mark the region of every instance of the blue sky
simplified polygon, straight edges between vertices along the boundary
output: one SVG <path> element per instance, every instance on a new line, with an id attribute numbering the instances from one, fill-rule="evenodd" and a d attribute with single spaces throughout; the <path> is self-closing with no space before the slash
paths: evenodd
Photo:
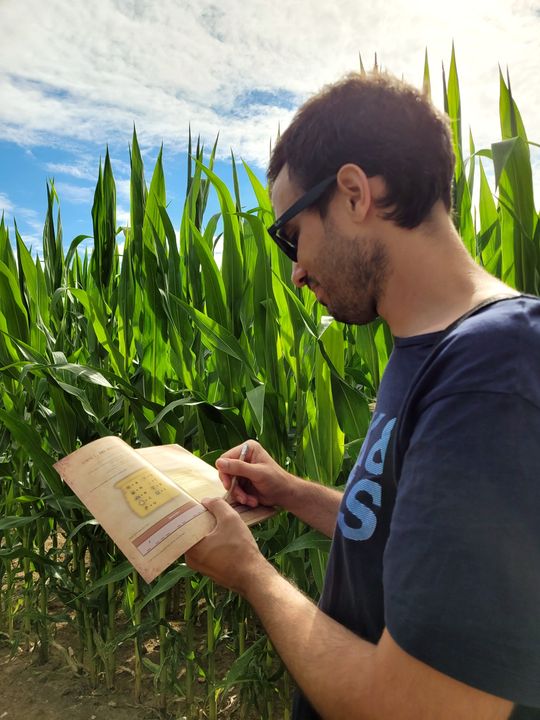
<path id="1" fill-rule="evenodd" d="M 429 54 L 434 101 L 441 105 L 441 63 L 448 67 L 453 40 L 456 47 L 465 130 L 470 125 L 478 148 L 498 139 L 498 66 L 510 69 L 513 90 L 531 140 L 540 141 L 540 0 L 455 0 L 452 4 L 421 0 L 336 0 L 332 3 L 303 0 L 222 0 L 220 4 L 203 0 L 161 0 L 159 4 L 144 0 L 0 0 L 0 207 L 12 232 L 14 217 L 25 242 L 39 253 L 46 202 L 45 180 L 53 177 L 60 200 L 66 246 L 78 234 L 91 234 L 91 204 L 100 159 L 109 145 L 117 187 L 119 224 L 127 222 L 129 207 L 129 144 L 135 123 L 149 181 L 161 142 L 164 147 L 164 161 L 171 218 L 178 228 L 185 185 L 188 126 L 210 146 L 219 132 L 218 175 L 230 180 L 230 148 L 263 178 L 270 145 L 278 130 L 289 123 L 295 108 L 313 92 L 347 72 L 358 70 L 360 52 L 366 66 L 371 66 L 376 51 L 381 65 L 417 85 L 421 82 L 425 48 Z M 533 151 L 537 207 L 540 200 L 540 155 Z M 247 206 L 252 197 L 243 190 Z"/>

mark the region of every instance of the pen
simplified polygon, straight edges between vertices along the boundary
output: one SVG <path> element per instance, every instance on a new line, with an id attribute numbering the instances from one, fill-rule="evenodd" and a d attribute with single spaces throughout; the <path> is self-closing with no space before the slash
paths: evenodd
<path id="1" fill-rule="evenodd" d="M 237 484 L 237 477 L 236 475 L 232 477 L 231 484 L 229 489 L 223 499 L 228 502 L 230 501 L 233 491 Z M 242 447 L 239 458 L 241 460 L 245 460 L 246 457 L 249 450 L 249 445 L 247 441 Z"/>

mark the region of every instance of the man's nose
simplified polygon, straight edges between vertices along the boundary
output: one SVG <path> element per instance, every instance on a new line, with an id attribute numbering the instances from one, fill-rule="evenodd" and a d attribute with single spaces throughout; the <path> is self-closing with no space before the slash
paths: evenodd
<path id="1" fill-rule="evenodd" d="M 292 282 L 299 288 L 303 287 L 307 281 L 307 272 L 297 263 L 293 261 L 293 265 L 291 277 Z"/>

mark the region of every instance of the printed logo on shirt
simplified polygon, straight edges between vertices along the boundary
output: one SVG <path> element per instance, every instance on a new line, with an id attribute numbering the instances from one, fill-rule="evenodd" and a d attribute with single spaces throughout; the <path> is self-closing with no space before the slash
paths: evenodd
<path id="1" fill-rule="evenodd" d="M 395 417 L 385 422 L 385 413 L 374 413 L 362 450 L 352 471 L 345 490 L 342 506 L 346 508 L 348 512 L 340 511 L 338 515 L 338 526 L 345 538 L 355 541 L 364 541 L 369 539 L 375 531 L 377 524 L 377 511 L 382 505 L 382 485 L 377 480 L 382 475 L 386 453 L 392 430 L 396 422 Z"/>

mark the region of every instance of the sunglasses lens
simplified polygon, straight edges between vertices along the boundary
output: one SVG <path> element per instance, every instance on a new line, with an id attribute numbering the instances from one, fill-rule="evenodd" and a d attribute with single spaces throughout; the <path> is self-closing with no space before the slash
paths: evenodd
<path id="1" fill-rule="evenodd" d="M 310 189 L 276 220 L 276 221 L 268 230 L 270 235 L 280 248 L 293 262 L 297 262 L 297 236 L 292 240 L 288 238 L 282 229 L 291 219 L 307 208 L 311 207 L 335 181 L 337 176 L 335 174 L 328 177 Z"/>
<path id="2" fill-rule="evenodd" d="M 282 229 L 277 229 L 273 226 L 268 229 L 268 231 L 271 237 L 281 250 L 292 260 L 296 263 L 297 257 L 297 252 L 296 243 L 289 239 Z"/>
<path id="3" fill-rule="evenodd" d="M 297 257 L 297 251 L 296 244 L 292 241 L 282 232 L 278 231 L 276 239 L 277 243 L 282 251 L 292 260 L 296 263 Z"/>

